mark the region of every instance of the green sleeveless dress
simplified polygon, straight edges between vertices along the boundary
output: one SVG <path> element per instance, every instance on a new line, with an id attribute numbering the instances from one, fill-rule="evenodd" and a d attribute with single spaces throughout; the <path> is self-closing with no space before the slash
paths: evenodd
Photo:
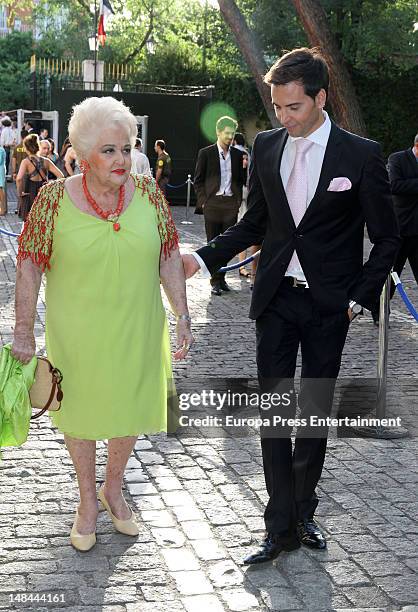
<path id="1" fill-rule="evenodd" d="M 167 257 L 179 242 L 167 203 L 153 180 L 144 176 L 135 176 L 136 188 L 132 201 L 119 218 L 120 231 L 114 231 L 113 224 L 80 211 L 71 201 L 61 180 L 45 186 L 33 207 L 19 242 L 18 264 L 28 256 L 46 271 L 46 342 L 48 358 L 62 371 L 64 398 L 60 412 L 50 412 L 53 424 L 62 431 L 76 438 L 97 440 L 167 431 L 167 399 L 172 390 L 172 373 L 168 328 L 160 291 L 159 266 L 161 250 Z"/>

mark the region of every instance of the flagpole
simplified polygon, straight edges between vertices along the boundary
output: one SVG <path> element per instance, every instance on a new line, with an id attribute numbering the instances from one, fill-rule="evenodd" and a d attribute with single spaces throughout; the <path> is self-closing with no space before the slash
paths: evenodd
<path id="1" fill-rule="evenodd" d="M 97 46 L 98 40 L 97 31 L 98 27 L 97 18 L 97 0 L 95 0 L 94 7 L 95 8 L 94 13 L 94 27 L 95 37 L 94 58 L 94 90 L 96 90 L 97 72 Z"/>

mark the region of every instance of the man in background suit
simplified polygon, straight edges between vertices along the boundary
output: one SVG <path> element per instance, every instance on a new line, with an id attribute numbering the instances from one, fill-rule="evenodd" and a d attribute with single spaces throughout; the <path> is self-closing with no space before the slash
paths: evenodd
<path id="1" fill-rule="evenodd" d="M 418 133 L 415 137 L 413 147 L 406 150 L 394 153 L 389 156 L 388 163 L 389 176 L 394 205 L 400 228 L 402 242 L 395 261 L 394 270 L 400 276 L 408 259 L 417 284 L 418 282 Z"/>
<path id="2" fill-rule="evenodd" d="M 197 208 L 203 210 L 207 240 L 211 240 L 236 223 L 238 212 L 242 198 L 242 188 L 245 183 L 246 172 L 243 166 L 243 153 L 231 145 L 238 125 L 236 121 L 230 117 L 224 116 L 219 119 L 216 124 L 217 142 L 199 151 L 194 176 L 194 185 L 197 197 Z M 214 271 L 211 277 L 212 293 L 220 296 L 224 290 L 229 292 L 230 288 L 226 282 L 224 274 Z"/>
<path id="3" fill-rule="evenodd" d="M 394 263 L 393 269 L 400 277 L 407 260 L 409 261 L 415 279 L 418 284 L 418 133 L 414 140 L 414 144 L 411 148 L 391 154 L 388 160 L 388 170 L 393 202 L 399 225 L 401 238 L 401 244 Z M 370 311 L 375 325 L 379 325 L 380 311 L 380 305 L 379 300 Z M 390 299 L 394 295 L 396 288 L 392 280 L 390 290 Z"/>
<path id="4" fill-rule="evenodd" d="M 326 102 L 329 80 L 327 64 L 317 49 L 301 48 L 287 53 L 274 64 L 266 76 L 276 114 L 283 128 L 259 133 L 254 142 L 251 164 L 247 212 L 241 221 L 194 254 L 182 256 L 186 277 L 192 276 L 199 268 L 215 271 L 238 253 L 254 243 L 262 246 L 252 297 L 250 317 L 256 320 L 258 378 L 262 392 L 274 390 L 286 379 L 294 380 L 299 345 L 302 352 L 302 372 L 299 402 L 302 418 L 309 413 L 329 414 L 343 349 L 350 321 L 366 307 L 370 308 L 375 302 L 391 268 L 400 241 L 391 197 L 387 173 L 379 144 L 340 129 L 329 118 L 323 109 Z M 261 440 L 264 472 L 269 499 L 264 513 L 266 535 L 259 549 L 244 560 L 247 565 L 273 560 L 282 550 L 292 550 L 303 544 L 314 549 L 324 549 L 327 541 L 313 518 L 318 502 L 315 491 L 324 463 L 327 442 L 326 431 L 318 435 L 297 435 L 293 452 L 289 426 L 288 431 L 268 432 Z M 365 223 L 373 246 L 367 262 L 363 265 L 363 240 Z M 292 415 L 287 408 L 284 416 Z"/>

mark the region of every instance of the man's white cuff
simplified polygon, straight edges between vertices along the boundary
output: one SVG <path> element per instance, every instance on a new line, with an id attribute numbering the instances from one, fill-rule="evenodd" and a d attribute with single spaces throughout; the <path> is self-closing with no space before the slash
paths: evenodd
<path id="1" fill-rule="evenodd" d="M 200 267 L 200 273 L 202 278 L 210 278 L 210 273 L 206 265 L 203 260 L 196 252 L 192 252 L 191 254 L 196 260 Z"/>

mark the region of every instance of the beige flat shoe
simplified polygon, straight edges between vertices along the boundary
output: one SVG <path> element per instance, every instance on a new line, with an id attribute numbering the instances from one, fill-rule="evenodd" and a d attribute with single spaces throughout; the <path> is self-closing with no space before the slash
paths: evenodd
<path id="1" fill-rule="evenodd" d="M 76 527 L 79 516 L 77 510 L 73 526 L 70 533 L 70 540 L 73 547 L 78 550 L 82 552 L 86 552 L 90 550 L 96 543 L 96 536 L 95 532 L 88 534 L 83 535 L 78 532 Z"/>
<path id="2" fill-rule="evenodd" d="M 131 518 L 124 520 L 119 519 L 113 514 L 107 501 L 104 495 L 103 486 L 99 488 L 98 498 L 108 513 L 117 531 L 123 534 L 131 536 L 135 536 L 139 534 L 139 529 L 135 521 L 133 513 L 131 509 Z"/>

